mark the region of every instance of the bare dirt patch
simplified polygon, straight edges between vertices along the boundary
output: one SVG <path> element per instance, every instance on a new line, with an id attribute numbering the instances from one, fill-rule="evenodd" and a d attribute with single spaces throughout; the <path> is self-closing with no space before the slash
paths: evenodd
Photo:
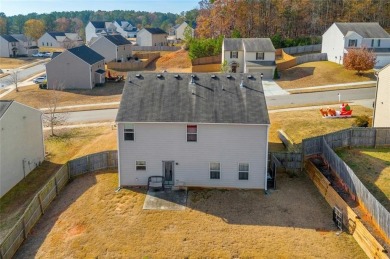
<path id="1" fill-rule="evenodd" d="M 332 62 L 326 61 L 319 61 L 317 62 L 311 62 L 299 65 L 281 72 L 280 71 L 281 78 L 275 81 L 283 88 L 288 89 L 301 88 L 308 87 L 325 85 L 332 84 L 338 84 L 356 82 L 360 82 L 376 80 L 373 70 L 368 71 L 363 73 L 361 76 L 357 75 L 355 71 L 347 70 L 341 65 Z"/>
<path id="2" fill-rule="evenodd" d="M 118 182 L 116 171 L 87 174 L 78 178 L 69 184 L 48 209 L 18 252 L 16 258 L 36 257 L 41 258 L 95 258 L 99 257 L 122 258 L 261 258 L 367 258 L 351 235 L 343 233 L 337 237 L 332 218 L 332 212 L 309 179 L 303 173 L 300 177 L 290 178 L 285 175 L 278 175 L 278 190 L 266 196 L 263 191 L 223 190 L 189 190 L 187 208 L 183 211 L 154 211 L 142 210 L 146 190 L 140 189 L 123 189 L 119 192 L 115 192 Z"/>
<path id="3" fill-rule="evenodd" d="M 169 72 L 191 72 L 191 69 L 192 65 L 188 55 L 188 51 L 182 50 L 177 50 L 179 51 L 168 53 L 167 53 L 159 58 L 155 61 L 151 63 L 148 67 L 145 68 L 145 70 L 152 71 L 157 71 L 161 72 L 161 71 L 165 70 Z"/>

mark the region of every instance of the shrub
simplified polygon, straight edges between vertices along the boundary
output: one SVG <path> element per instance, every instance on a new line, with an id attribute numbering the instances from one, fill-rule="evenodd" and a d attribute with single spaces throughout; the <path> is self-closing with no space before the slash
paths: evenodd
<path id="1" fill-rule="evenodd" d="M 367 115 L 364 115 L 356 117 L 354 122 L 353 125 L 355 127 L 368 127 L 370 123 L 370 119 Z"/>

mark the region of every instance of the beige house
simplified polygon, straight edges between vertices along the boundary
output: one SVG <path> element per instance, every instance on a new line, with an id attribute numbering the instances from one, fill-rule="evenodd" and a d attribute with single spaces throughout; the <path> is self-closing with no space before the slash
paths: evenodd
<path id="1" fill-rule="evenodd" d="M 373 127 L 390 127 L 390 65 L 386 66 L 377 73 L 377 82 L 376 95 L 374 112 L 373 123 Z"/>
<path id="2" fill-rule="evenodd" d="M 45 153 L 43 140 L 42 117 L 42 112 L 33 108 L 14 101 L 0 100 L 0 198 L 9 191 L 9 190 L 25 177 L 44 160 Z"/>
<path id="3" fill-rule="evenodd" d="M 38 48 L 35 41 L 27 37 L 23 34 L 14 34 L 10 35 L 0 35 L 0 57 L 7 57 L 26 56 L 30 56 L 33 54 L 38 52 Z"/>
<path id="4" fill-rule="evenodd" d="M 276 66 L 275 59 L 275 49 L 270 38 L 226 38 L 223 42 L 222 49 L 222 62 L 226 62 L 230 69 L 230 72 L 235 73 L 256 73 L 263 74 L 263 79 L 272 79 L 273 77 Z"/>
<path id="5" fill-rule="evenodd" d="M 53 32 L 52 32 L 46 32 L 45 34 L 41 36 L 38 40 L 38 47 L 42 47 L 65 48 L 66 49 L 83 45 L 84 43 L 81 37 L 76 33 Z"/>
<path id="6" fill-rule="evenodd" d="M 194 30 L 187 22 L 183 22 L 183 23 L 176 25 L 171 28 L 169 32 L 168 40 L 183 40 L 185 37 L 185 30 L 188 28 L 191 32 L 191 36 L 194 37 Z"/>
<path id="7" fill-rule="evenodd" d="M 90 48 L 98 53 L 104 57 L 106 63 L 112 61 L 121 61 L 123 62 L 128 59 L 131 55 L 131 43 L 125 38 L 121 35 L 108 35 L 100 37 L 90 45 Z"/>
<path id="8" fill-rule="evenodd" d="M 167 38 L 168 34 L 163 30 L 159 28 L 144 28 L 138 32 L 136 41 L 138 46 L 167 46 L 168 44 Z"/>
<path id="9" fill-rule="evenodd" d="M 69 49 L 59 54 L 49 62 L 46 64 L 47 84 L 48 89 L 91 89 L 97 85 L 105 83 L 105 72 L 104 57 L 88 47 L 84 45 L 76 48 Z"/>

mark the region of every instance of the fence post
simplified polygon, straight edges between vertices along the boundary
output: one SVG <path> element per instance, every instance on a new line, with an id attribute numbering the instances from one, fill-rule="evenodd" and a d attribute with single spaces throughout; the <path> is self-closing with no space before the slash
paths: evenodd
<path id="1" fill-rule="evenodd" d="M 57 178 L 55 174 L 54 179 L 56 194 L 57 197 L 59 193 L 58 190 Z"/>
<path id="2" fill-rule="evenodd" d="M 44 214 L 44 211 L 41 198 L 40 195 L 40 193 L 38 193 L 37 198 L 38 196 L 38 200 L 40 207 L 42 215 Z"/>

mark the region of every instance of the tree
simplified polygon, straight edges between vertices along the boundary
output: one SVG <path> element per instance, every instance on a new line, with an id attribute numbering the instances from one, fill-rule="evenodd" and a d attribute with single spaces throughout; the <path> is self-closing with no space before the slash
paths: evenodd
<path id="1" fill-rule="evenodd" d="M 373 68 L 376 62 L 376 57 L 374 53 L 366 48 L 351 48 L 345 56 L 343 62 L 345 68 L 349 70 L 356 70 L 358 75 L 361 75 L 361 72 L 369 70 Z"/>
<path id="2" fill-rule="evenodd" d="M 59 92 L 60 88 L 56 89 L 57 88 L 50 90 L 49 99 L 46 103 L 48 107 L 43 117 L 44 124 L 49 126 L 51 129 L 51 136 L 55 136 L 54 129 L 55 126 L 61 125 L 65 123 L 67 121 L 68 115 L 67 113 L 59 113 L 57 110 L 60 99 L 60 97 Z"/>
<path id="3" fill-rule="evenodd" d="M 35 19 L 31 19 L 27 21 L 26 20 L 24 27 L 24 31 L 26 35 L 34 40 L 36 40 L 38 39 L 44 34 L 45 30 L 45 25 L 43 21 Z"/>
<path id="4" fill-rule="evenodd" d="M 14 69 L 10 74 L 10 83 L 15 85 L 15 91 L 17 92 L 19 91 L 18 87 L 19 71 L 16 69 Z"/>
<path id="5" fill-rule="evenodd" d="M 0 17 L 0 35 L 7 34 L 7 22 L 6 18 L 2 17 Z"/>

